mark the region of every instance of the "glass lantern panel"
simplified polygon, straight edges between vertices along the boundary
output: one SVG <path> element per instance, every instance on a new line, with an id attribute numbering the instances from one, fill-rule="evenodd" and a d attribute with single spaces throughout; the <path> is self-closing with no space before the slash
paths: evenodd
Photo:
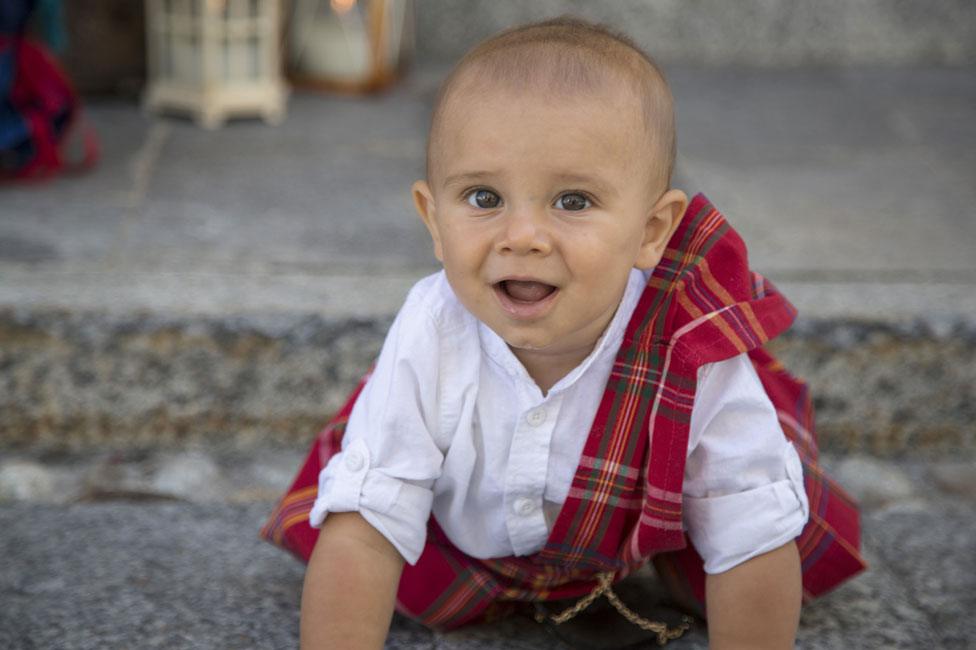
<path id="1" fill-rule="evenodd" d="M 198 84 L 202 79 L 202 71 L 203 63 L 199 35 L 194 31 L 181 33 L 174 40 L 172 54 L 173 68 L 173 77 L 180 82 Z"/>
<path id="2" fill-rule="evenodd" d="M 254 34 L 249 39 L 249 78 L 252 80 L 262 79 L 263 73 L 261 62 L 262 62 L 260 42 L 260 38 L 258 34 Z"/>
<path id="3" fill-rule="evenodd" d="M 220 63 L 220 78 L 228 81 L 232 80 L 234 76 L 232 56 L 232 49 L 234 42 L 229 36 L 226 30 L 225 30 L 219 41 L 218 56 Z"/>
<path id="4" fill-rule="evenodd" d="M 172 79 L 174 75 L 173 62 L 173 36 L 171 32 L 168 18 L 162 18 L 162 23 L 159 30 L 155 35 L 155 39 L 158 50 L 158 63 L 160 76 L 164 79 Z"/>
<path id="5" fill-rule="evenodd" d="M 248 16 L 248 0 L 226 0 L 226 13 L 222 26 L 223 30 L 222 53 L 224 64 L 224 79 L 230 82 L 242 82 L 248 79 L 249 45 L 247 38 L 251 21 Z"/>

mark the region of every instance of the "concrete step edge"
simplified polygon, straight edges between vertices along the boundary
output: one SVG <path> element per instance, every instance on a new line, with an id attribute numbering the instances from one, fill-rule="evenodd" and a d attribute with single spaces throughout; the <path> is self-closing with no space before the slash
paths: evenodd
<path id="1" fill-rule="evenodd" d="M 177 445 L 196 440 L 245 444 L 260 442 L 290 443 L 306 439 L 334 413 L 378 352 L 392 315 L 333 317 L 320 312 L 195 314 L 93 311 L 0 306 L 0 445 L 81 448 L 100 445 L 136 446 Z M 927 320 L 804 319 L 770 346 L 789 369 L 810 383 L 823 445 L 830 450 L 858 450 L 883 455 L 922 449 L 935 454 L 976 449 L 976 330 L 964 314 L 935 324 Z"/>

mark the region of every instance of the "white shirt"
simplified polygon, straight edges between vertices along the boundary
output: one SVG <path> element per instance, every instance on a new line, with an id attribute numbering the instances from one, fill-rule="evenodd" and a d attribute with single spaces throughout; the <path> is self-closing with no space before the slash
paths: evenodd
<path id="1" fill-rule="evenodd" d="M 341 449 L 320 473 L 318 496 L 310 515 L 311 526 L 320 526 L 328 512 L 358 511 L 414 565 L 425 544 L 427 522 L 431 512 L 454 545 L 474 558 L 532 554 L 543 549 L 560 506 L 565 500 L 626 328 L 647 281 L 644 273 L 634 270 L 615 316 L 589 356 L 544 395 L 502 339 L 472 316 L 458 301 L 441 271 L 416 283 L 390 329 L 373 372 L 351 412 Z M 718 573 L 794 539 L 807 521 L 808 509 L 799 458 L 780 428 L 776 414 L 747 356 L 740 356 L 701 367 L 690 424 L 688 454 L 683 489 L 683 522 L 709 573 Z"/>

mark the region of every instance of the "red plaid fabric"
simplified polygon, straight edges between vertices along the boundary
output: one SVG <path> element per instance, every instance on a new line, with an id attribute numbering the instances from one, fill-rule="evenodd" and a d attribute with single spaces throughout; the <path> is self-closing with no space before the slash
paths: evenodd
<path id="1" fill-rule="evenodd" d="M 694 197 L 660 264 L 656 268 L 629 323 L 566 501 L 542 550 L 531 556 L 481 560 L 468 557 L 452 545 L 432 517 L 426 547 L 416 565 L 405 567 L 398 594 L 398 610 L 434 628 L 451 628 L 503 614 L 512 602 L 572 598 L 591 592 L 596 573 L 612 571 L 621 579 L 653 558 L 671 587 L 704 602 L 704 564 L 682 530 L 682 488 L 690 419 L 699 366 L 748 352 L 777 411 L 785 434 L 801 454 L 811 517 L 797 541 L 802 558 L 804 594 L 809 598 L 822 594 L 866 567 L 859 554 L 859 516 L 855 503 L 819 468 L 811 405 L 805 385 L 789 375 L 761 346 L 790 326 L 796 311 L 768 281 L 749 270 L 744 242 L 702 194 Z M 321 432 L 296 480 L 263 529 L 261 535 L 307 561 L 318 533 L 307 522 L 315 498 L 318 472 L 340 447 L 342 432 L 361 385 L 333 421 Z"/>

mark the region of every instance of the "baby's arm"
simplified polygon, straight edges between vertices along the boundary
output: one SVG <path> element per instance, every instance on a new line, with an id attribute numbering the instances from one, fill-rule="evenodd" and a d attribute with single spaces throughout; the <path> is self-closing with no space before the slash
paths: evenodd
<path id="1" fill-rule="evenodd" d="M 403 558 L 393 545 L 357 512 L 331 513 L 325 521 L 307 567 L 302 598 L 300 635 L 302 650 L 341 648 L 346 649 L 376 649 L 384 646 L 394 608 L 397 589 L 404 562 Z"/>
<path id="2" fill-rule="evenodd" d="M 791 541 L 783 546 L 753 558 L 725 572 L 706 576 L 706 603 L 708 618 L 709 646 L 711 650 L 774 650 L 794 648 L 802 597 L 802 587 L 799 555 L 795 542 Z"/>

